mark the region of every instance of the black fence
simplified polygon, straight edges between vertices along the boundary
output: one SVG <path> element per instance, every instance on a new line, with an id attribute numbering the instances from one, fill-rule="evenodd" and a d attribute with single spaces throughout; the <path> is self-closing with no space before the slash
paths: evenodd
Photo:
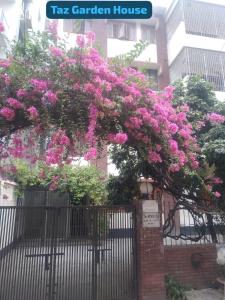
<path id="1" fill-rule="evenodd" d="M 183 207 L 178 207 L 174 211 L 175 203 L 171 202 L 164 202 L 163 205 L 163 212 L 162 218 L 164 225 L 164 245 L 169 246 L 197 244 L 224 243 L 225 241 L 225 215 L 219 214 L 218 212 L 212 213 L 214 212 L 207 213 L 203 211 L 189 211 Z"/>
<path id="2" fill-rule="evenodd" d="M 125 207 L 0 207 L 0 300 L 11 300 L 113 300 L 127 300 L 136 299 L 136 261 L 135 212 L 133 207 Z"/>

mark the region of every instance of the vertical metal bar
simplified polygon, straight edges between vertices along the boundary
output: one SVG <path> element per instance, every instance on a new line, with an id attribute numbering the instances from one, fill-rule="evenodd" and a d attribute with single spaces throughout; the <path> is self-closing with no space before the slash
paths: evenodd
<path id="1" fill-rule="evenodd" d="M 93 211 L 93 216 L 92 223 L 93 221 L 92 229 L 93 227 L 92 238 L 92 294 L 93 300 L 97 300 L 97 257 L 98 239 L 97 233 L 98 225 L 98 219 L 99 217 L 98 212 L 96 208 L 94 208 Z"/>

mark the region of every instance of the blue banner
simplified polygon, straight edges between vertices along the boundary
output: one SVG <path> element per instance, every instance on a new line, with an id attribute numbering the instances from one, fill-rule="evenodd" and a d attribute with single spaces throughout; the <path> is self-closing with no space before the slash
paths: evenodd
<path id="1" fill-rule="evenodd" d="M 147 19 L 151 18 L 152 14 L 152 3 L 149 1 L 49 1 L 46 6 L 46 14 L 48 18 L 53 19 Z"/>

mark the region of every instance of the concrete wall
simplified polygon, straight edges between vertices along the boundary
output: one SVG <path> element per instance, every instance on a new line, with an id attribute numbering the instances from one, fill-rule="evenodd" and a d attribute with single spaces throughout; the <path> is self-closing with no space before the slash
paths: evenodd
<path id="1" fill-rule="evenodd" d="M 14 227 L 16 215 L 16 211 L 13 209 L 9 209 L 5 210 L 0 210 L 0 250 L 5 248 L 11 244 L 14 240 Z M 15 190 L 16 184 L 12 182 L 0 180 L 0 206 L 16 206 L 17 202 Z"/>
<path id="2" fill-rule="evenodd" d="M 16 206 L 17 200 L 15 190 L 16 186 L 17 185 L 13 182 L 8 181 L 0 180 L 0 206 Z"/>

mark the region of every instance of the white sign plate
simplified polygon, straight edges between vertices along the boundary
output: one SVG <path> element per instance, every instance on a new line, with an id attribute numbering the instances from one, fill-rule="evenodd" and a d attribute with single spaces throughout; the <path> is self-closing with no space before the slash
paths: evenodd
<path id="1" fill-rule="evenodd" d="M 143 212 L 143 227 L 145 228 L 149 228 L 160 227 L 160 224 L 159 213 L 149 212 Z"/>
<path id="2" fill-rule="evenodd" d="M 143 200 L 142 205 L 143 212 L 151 212 L 158 213 L 159 211 L 158 206 L 158 202 L 155 200 Z"/>

